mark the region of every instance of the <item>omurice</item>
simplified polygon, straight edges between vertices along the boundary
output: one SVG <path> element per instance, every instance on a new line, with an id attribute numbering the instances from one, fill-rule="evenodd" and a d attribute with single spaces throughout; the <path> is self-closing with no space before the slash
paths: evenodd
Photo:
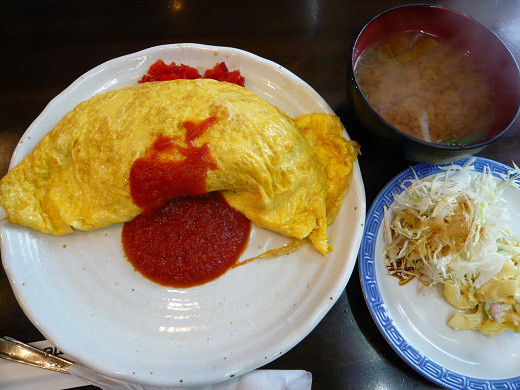
<path id="1" fill-rule="evenodd" d="M 327 237 L 327 228 L 333 222 L 349 184 L 360 145 L 343 137 L 343 128 L 337 116 L 326 114 L 308 114 L 294 119 L 247 89 L 234 84 L 207 79 L 181 80 L 142 84 L 103 93 L 77 105 L 43 138 L 29 155 L 0 181 L 0 203 L 6 211 L 8 220 L 47 233 L 62 235 L 78 230 L 89 230 L 129 221 L 144 212 L 152 212 L 172 198 L 220 191 L 230 206 L 244 214 L 254 224 L 296 239 L 309 238 L 316 249 L 324 255 L 331 250 Z M 159 185 L 149 186 L 154 179 Z"/>

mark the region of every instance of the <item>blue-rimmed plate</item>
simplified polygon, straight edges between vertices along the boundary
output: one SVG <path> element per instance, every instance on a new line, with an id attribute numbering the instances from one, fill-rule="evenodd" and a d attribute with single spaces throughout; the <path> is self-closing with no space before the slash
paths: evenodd
<path id="1" fill-rule="evenodd" d="M 473 330 L 454 330 L 447 325 L 448 320 L 457 309 L 448 304 L 440 292 L 435 291 L 430 294 L 420 294 L 421 284 L 415 280 L 403 286 L 399 286 L 398 279 L 389 275 L 385 267 L 382 252 L 385 244 L 382 232 L 383 208 L 392 204 L 394 195 L 403 191 L 402 185 L 414 177 L 414 170 L 420 179 L 440 172 L 441 168 L 435 165 L 419 164 L 400 173 L 382 190 L 372 205 L 367 216 L 364 235 L 359 252 L 359 267 L 361 283 L 367 305 L 378 327 L 388 342 L 401 358 L 417 371 L 430 380 L 446 388 L 457 389 L 520 389 L 520 335 L 507 330 L 493 339 Z M 508 204 L 513 231 L 520 234 L 520 191 L 510 186 L 503 195 Z M 513 169 L 505 165 L 486 159 L 477 157 L 473 165 L 475 171 L 480 172 L 485 166 L 489 166 L 494 175 L 505 174 Z M 454 163 L 462 166 L 468 159 Z"/>

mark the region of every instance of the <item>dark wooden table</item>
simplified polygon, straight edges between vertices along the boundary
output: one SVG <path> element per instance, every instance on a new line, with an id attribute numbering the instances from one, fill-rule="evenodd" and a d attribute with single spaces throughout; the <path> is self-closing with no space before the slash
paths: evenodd
<path id="1" fill-rule="evenodd" d="M 377 147 L 377 140 L 366 137 L 353 120 L 349 112 L 346 88 L 346 72 L 350 46 L 363 25 L 378 13 L 388 8 L 411 2 L 388 0 L 276 0 L 249 2 L 240 0 L 211 2 L 192 0 L 148 1 L 126 0 L 53 1 L 1 0 L 0 176 L 5 175 L 12 152 L 23 133 L 51 99 L 82 74 L 106 60 L 160 44 L 191 42 L 240 48 L 277 62 L 305 80 L 326 100 L 341 118 L 351 137 L 361 143 L 363 155 L 359 159 L 366 191 L 367 209 L 385 183 L 412 163 L 389 151 L 382 152 Z M 276 369 L 305 369 L 313 373 L 313 389 L 355 389 L 438 388 L 403 362 L 382 337 L 371 317 L 364 300 L 356 267 L 341 298 L 312 333 L 290 351 L 266 367 Z M 469 14 L 492 29 L 505 43 L 519 62 L 520 56 L 520 9 L 517 1 L 456 0 L 435 2 Z M 15 299 L 3 269 L 0 273 L 0 336 L 8 335 L 27 342 L 42 340 L 42 336 L 26 317 Z M 517 123 L 507 134 L 478 155 L 510 165 L 512 160 L 520 161 L 520 123 Z"/>

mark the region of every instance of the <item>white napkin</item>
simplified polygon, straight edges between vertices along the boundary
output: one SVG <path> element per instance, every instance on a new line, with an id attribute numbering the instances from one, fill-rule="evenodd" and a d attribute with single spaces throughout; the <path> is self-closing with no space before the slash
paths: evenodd
<path id="1" fill-rule="evenodd" d="M 311 390 L 312 378 L 311 373 L 303 370 L 256 370 L 243 375 L 218 384 L 188 388 L 191 390 Z M 83 379 L 99 387 L 103 390 L 186 390 L 186 387 L 180 388 L 168 388 L 150 387 L 134 384 L 111 378 L 101 375 L 86 367 L 78 364 L 73 364 L 69 369 L 70 373 Z"/>
<path id="2" fill-rule="evenodd" d="M 51 390 L 68 389 L 93 384 L 104 390 L 166 390 L 162 388 L 156 388 L 137 385 L 106 377 L 80 364 L 73 364 L 69 369 L 72 375 L 63 374 L 23 364 L 0 359 L 0 389 L 5 390 Z M 291 390 L 311 390 L 312 376 L 310 372 L 302 370 L 265 370 L 259 369 L 215 385 L 194 387 L 172 388 L 167 390 Z M 29 344 L 35 347 L 50 352 L 58 352 L 52 344 L 46 340 Z M 59 355 L 66 359 L 71 359 L 65 355 Z"/>

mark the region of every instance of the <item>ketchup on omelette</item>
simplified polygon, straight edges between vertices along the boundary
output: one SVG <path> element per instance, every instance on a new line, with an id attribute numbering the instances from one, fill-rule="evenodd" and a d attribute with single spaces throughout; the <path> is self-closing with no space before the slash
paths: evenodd
<path id="1" fill-rule="evenodd" d="M 216 168 L 207 144 L 197 147 L 193 143 L 218 120 L 215 116 L 196 123 L 189 121 L 183 123 L 186 133 L 186 147 L 179 147 L 173 138 L 162 136 L 158 137 L 145 156 L 136 160 L 132 166 L 130 174 L 130 189 L 133 202 L 143 209 L 143 213 L 124 225 L 122 233 L 122 243 L 127 259 L 145 277 L 161 285 L 184 288 L 204 284 L 219 277 L 236 263 L 247 244 L 251 228 L 251 222 L 239 212 L 229 206 L 222 195 L 217 192 L 206 194 L 205 182 L 207 171 Z M 200 77 L 198 71 L 185 65 L 166 64 L 160 59 L 150 69 L 147 75 L 139 81 L 144 82 Z M 205 72 L 205 77 L 230 82 L 243 86 L 244 81 L 239 71 L 228 72 L 226 65 L 222 63 Z M 180 162 L 161 158 L 174 148 L 184 157 Z"/>

